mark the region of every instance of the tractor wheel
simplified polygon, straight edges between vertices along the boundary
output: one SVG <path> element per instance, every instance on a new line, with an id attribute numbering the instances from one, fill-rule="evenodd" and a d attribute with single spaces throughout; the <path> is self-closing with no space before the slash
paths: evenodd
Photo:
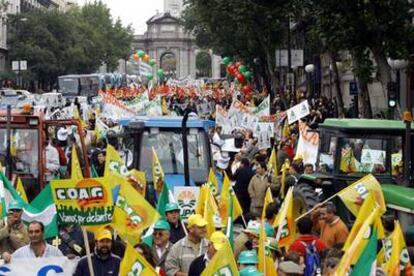
<path id="1" fill-rule="evenodd" d="M 294 205 L 293 203 L 294 209 L 294 216 L 295 218 L 299 216 L 309 210 L 313 208 L 316 204 L 320 202 L 320 200 L 319 195 L 315 192 L 314 188 L 307 184 L 303 183 L 300 184 L 296 185 L 295 186 L 293 191 Z"/>

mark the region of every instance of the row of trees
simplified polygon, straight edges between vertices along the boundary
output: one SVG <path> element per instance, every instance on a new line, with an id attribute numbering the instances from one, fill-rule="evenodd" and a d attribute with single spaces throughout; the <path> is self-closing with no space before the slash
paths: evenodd
<path id="1" fill-rule="evenodd" d="M 387 58 L 411 60 L 414 48 L 413 4 L 408 0 L 385 0 L 381 1 L 365 0 L 261 0 L 254 1 L 236 0 L 223 1 L 219 0 L 187 0 L 188 5 L 183 16 L 184 23 L 187 29 L 194 32 L 198 44 L 202 47 L 210 48 L 218 54 L 236 56 L 252 66 L 257 66 L 257 60 L 261 61 L 262 73 L 274 91 L 278 87 L 279 77 L 275 69 L 275 50 L 279 48 L 286 48 L 289 36 L 296 34 L 288 32 L 289 21 L 296 23 L 296 30 L 303 30 L 306 52 L 315 55 L 326 53 L 330 55 L 336 78 L 338 80 L 338 71 L 336 64 L 339 51 L 348 50 L 352 56 L 353 62 L 353 71 L 358 80 L 361 101 L 364 107 L 363 114 L 366 118 L 372 116 L 367 84 L 373 81 L 372 75 L 382 83 L 385 97 L 387 84 L 391 79 L 391 69 L 387 63 Z M 337 84 L 339 108 L 343 111 L 343 101 Z"/>
<path id="2" fill-rule="evenodd" d="M 55 11 L 43 11 L 39 10 L 10 16 L 8 22 L 8 28 L 9 60 L 28 60 L 28 71 L 24 73 L 24 79 L 30 82 L 32 87 L 37 83 L 39 88 L 48 90 L 56 86 L 57 76 L 67 74 L 84 74 L 96 72 L 101 64 L 106 64 L 109 70 L 115 69 L 118 65 L 118 59 L 129 57 L 131 50 L 131 44 L 133 37 L 131 28 L 123 26 L 121 20 L 112 20 L 108 6 L 98 1 L 81 7 L 74 8 L 66 13 Z"/>

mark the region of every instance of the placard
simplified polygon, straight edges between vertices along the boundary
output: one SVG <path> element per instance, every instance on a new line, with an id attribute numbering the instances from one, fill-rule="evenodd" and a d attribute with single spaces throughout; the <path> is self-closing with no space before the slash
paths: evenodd
<path id="1" fill-rule="evenodd" d="M 288 109 L 287 113 L 288 119 L 288 123 L 291 124 L 305 117 L 310 114 L 310 110 L 309 105 L 307 100 L 304 101 L 296 105 L 289 109 Z"/>
<path id="2" fill-rule="evenodd" d="M 174 195 L 175 199 L 176 199 L 181 211 L 180 216 L 181 214 L 181 219 L 186 220 L 187 220 L 190 215 L 195 213 L 196 204 L 200 190 L 200 188 L 198 187 L 187 187 L 181 186 L 183 187 L 174 187 Z"/>

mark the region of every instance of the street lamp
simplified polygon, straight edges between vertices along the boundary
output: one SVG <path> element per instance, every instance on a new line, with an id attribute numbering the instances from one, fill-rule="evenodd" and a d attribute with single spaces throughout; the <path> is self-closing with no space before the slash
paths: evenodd
<path id="1" fill-rule="evenodd" d="M 308 78 L 308 83 L 309 91 L 308 98 L 310 99 L 313 94 L 313 86 L 312 73 L 314 72 L 315 68 L 316 67 L 312 64 L 309 64 L 305 66 L 305 70 L 307 74 Z"/>
<path id="2" fill-rule="evenodd" d="M 405 123 L 405 133 L 404 156 L 404 181 L 407 186 L 411 185 L 410 184 L 410 180 L 411 158 L 411 124 L 412 118 L 411 109 L 412 109 L 410 89 L 408 86 L 406 89 L 406 108 L 403 114 L 403 119 Z M 390 58 L 387 61 L 390 67 L 394 70 L 396 70 L 396 80 L 397 84 L 398 94 L 399 96 L 400 86 L 400 70 L 405 69 L 409 65 L 409 61 L 405 60 L 394 60 Z"/>

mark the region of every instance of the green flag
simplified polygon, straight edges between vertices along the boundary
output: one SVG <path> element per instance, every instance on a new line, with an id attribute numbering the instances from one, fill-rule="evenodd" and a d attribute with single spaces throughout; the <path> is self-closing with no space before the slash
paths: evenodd
<path id="1" fill-rule="evenodd" d="M 377 231 L 375 228 L 374 231 L 371 236 L 368 242 L 368 243 L 361 254 L 350 275 L 352 276 L 363 275 L 370 275 L 373 264 L 375 262 L 377 254 Z"/>
<path id="2" fill-rule="evenodd" d="M 229 206 L 228 219 L 227 224 L 226 235 L 233 250 L 234 250 L 234 241 L 233 216 L 233 198 L 231 195 L 229 198 Z"/>
<path id="3" fill-rule="evenodd" d="M 163 217 L 165 217 L 165 208 L 168 203 L 170 203 L 170 197 L 169 199 L 170 192 L 167 183 L 164 181 L 163 185 L 162 190 L 158 199 L 157 206 L 157 208 L 156 208 L 159 214 Z"/>

